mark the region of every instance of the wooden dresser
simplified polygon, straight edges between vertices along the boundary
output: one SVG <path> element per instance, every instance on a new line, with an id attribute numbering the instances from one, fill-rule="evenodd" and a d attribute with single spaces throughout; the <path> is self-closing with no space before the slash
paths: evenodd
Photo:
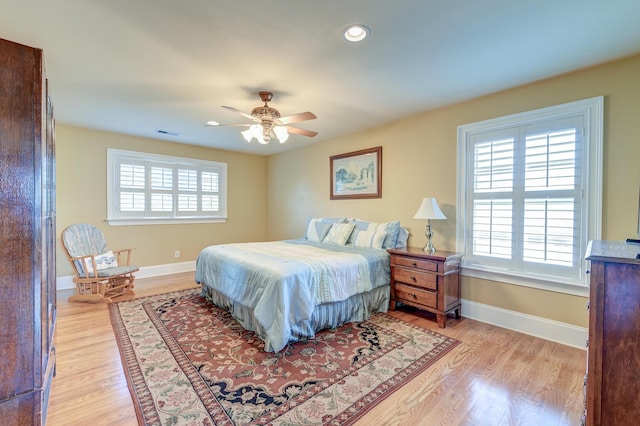
<path id="1" fill-rule="evenodd" d="M 586 424 L 611 426 L 639 424 L 640 418 L 640 245 L 609 241 L 590 241 L 585 258 L 591 262 L 590 273 L 589 329 L 586 386 Z"/>
<path id="2" fill-rule="evenodd" d="M 52 106 L 48 98 L 42 51 L 5 40 L 0 39 L 0 290 L 0 425 L 40 425 L 45 423 L 50 386 L 55 370 L 55 354 L 54 341 L 56 317 L 55 228 L 55 189 L 54 136 Z"/>
<path id="3" fill-rule="evenodd" d="M 421 248 L 408 248 L 404 249 L 387 249 L 391 256 L 391 296 L 390 309 L 395 310 L 396 304 L 401 303 L 413 306 L 436 314 L 438 326 L 445 328 L 447 313 L 454 312 L 456 318 L 460 318 L 460 267 L 462 254 L 444 251 L 437 251 L 431 254 L 425 253 Z"/>

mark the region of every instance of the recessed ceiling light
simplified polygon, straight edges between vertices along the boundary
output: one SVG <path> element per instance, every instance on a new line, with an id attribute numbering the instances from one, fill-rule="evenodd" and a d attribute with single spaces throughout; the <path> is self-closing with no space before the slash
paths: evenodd
<path id="1" fill-rule="evenodd" d="M 220 123 L 216 121 L 212 120 L 206 122 L 206 125 L 211 126 L 216 126 L 220 125 Z"/>
<path id="2" fill-rule="evenodd" d="M 345 39 L 351 42 L 358 42 L 363 40 L 367 37 L 370 32 L 368 28 L 362 25 L 351 25 L 345 29 L 344 35 Z"/>

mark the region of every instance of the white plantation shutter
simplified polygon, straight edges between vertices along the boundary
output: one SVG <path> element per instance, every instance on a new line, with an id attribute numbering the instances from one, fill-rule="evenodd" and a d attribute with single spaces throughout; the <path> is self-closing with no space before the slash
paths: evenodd
<path id="1" fill-rule="evenodd" d="M 160 164 L 156 165 L 151 164 L 150 167 L 151 171 L 150 194 L 150 209 L 153 214 L 159 216 L 170 217 L 171 212 L 173 212 L 173 170 L 169 167 L 164 167 Z"/>
<path id="2" fill-rule="evenodd" d="M 579 230 L 575 219 L 576 215 L 576 208 L 579 204 L 579 200 L 573 199 L 525 200 L 524 211 L 523 240 L 523 260 L 528 262 L 547 263 L 572 267 L 574 260 L 574 256 L 578 253 L 576 241 Z"/>
<path id="3" fill-rule="evenodd" d="M 173 221 L 188 222 L 217 221 L 226 219 L 226 164 L 215 162 L 119 150 L 108 149 L 108 221 L 112 224 L 169 223 Z"/>
<path id="4" fill-rule="evenodd" d="M 495 139 L 484 142 L 480 140 L 474 143 L 474 192 L 479 193 L 486 192 L 496 193 L 494 192 L 512 191 L 513 187 L 514 151 L 514 137 L 502 138 L 497 133 Z"/>
<path id="5" fill-rule="evenodd" d="M 512 259 L 513 233 L 513 205 L 512 200 L 481 200 L 473 200 L 473 254 L 506 259 Z"/>
<path id="6" fill-rule="evenodd" d="M 177 172 L 178 176 L 178 200 L 177 213 L 183 215 L 189 215 L 198 211 L 198 170 L 192 169 L 184 169 L 180 168 Z"/>
<path id="7" fill-rule="evenodd" d="M 509 131 L 473 136 L 473 205 L 472 226 L 474 230 L 472 242 L 474 254 L 495 258 L 512 259 L 513 219 L 512 215 L 514 171 L 514 147 L 515 139 Z"/>
<path id="8" fill-rule="evenodd" d="M 556 107 L 465 126 L 459 128 L 459 164 L 464 170 L 459 186 L 459 245 L 465 253 L 464 266 L 468 268 L 571 285 L 585 285 L 583 258 L 588 240 L 596 238 L 600 228 L 601 158 L 601 125 L 595 127 L 597 105 L 586 109 L 581 103 L 579 108 Z M 589 175 L 591 168 L 594 176 Z"/>
<path id="9" fill-rule="evenodd" d="M 556 265 L 570 268 L 580 262 L 584 254 L 581 250 L 581 222 L 585 219 L 582 215 L 582 194 L 583 188 L 581 175 L 583 169 L 584 125 L 582 117 L 573 117 L 544 124 L 548 131 L 540 131 L 529 125 L 526 129 L 525 150 L 523 244 L 523 261 L 528 262 Z"/>
<path id="10" fill-rule="evenodd" d="M 119 170 L 120 172 L 120 207 L 123 211 L 132 212 L 140 212 L 145 210 L 145 183 L 146 179 L 144 166 L 139 164 L 129 163 L 131 164 L 120 164 Z"/>
<path id="11" fill-rule="evenodd" d="M 532 126 L 518 126 L 493 132 L 485 132 L 471 137 L 473 171 L 472 176 L 473 190 L 469 195 L 473 208 L 471 228 L 473 245 L 471 256 L 487 256 L 486 263 L 513 268 L 516 263 L 521 263 L 520 270 L 532 269 L 539 273 L 550 264 L 569 268 L 554 272 L 563 276 L 572 277 L 575 272 L 569 269 L 578 261 L 577 243 L 580 239 L 580 217 L 581 193 L 580 166 L 583 126 L 581 118 L 574 117 Z M 553 130 L 541 132 L 540 128 Z"/>
<path id="12" fill-rule="evenodd" d="M 219 184 L 220 178 L 218 173 L 206 172 L 202 172 L 201 177 L 202 206 L 202 211 L 217 211 L 220 206 Z"/>

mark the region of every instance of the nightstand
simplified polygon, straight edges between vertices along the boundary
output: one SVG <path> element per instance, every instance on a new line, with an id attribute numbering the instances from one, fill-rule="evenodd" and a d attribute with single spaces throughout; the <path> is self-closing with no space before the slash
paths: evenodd
<path id="1" fill-rule="evenodd" d="M 458 320 L 461 316 L 460 287 L 460 265 L 463 254 L 438 250 L 433 253 L 425 253 L 421 248 L 409 248 L 403 249 L 387 249 L 391 256 L 391 293 L 390 310 L 395 310 L 396 304 L 401 303 L 431 312 L 436 314 L 439 327 L 445 328 L 447 313 L 453 312 Z"/>

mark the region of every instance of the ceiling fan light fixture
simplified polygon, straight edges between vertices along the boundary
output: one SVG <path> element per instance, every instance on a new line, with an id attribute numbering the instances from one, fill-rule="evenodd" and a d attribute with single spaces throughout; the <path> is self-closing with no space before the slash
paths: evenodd
<path id="1" fill-rule="evenodd" d="M 356 24 L 350 26 L 346 28 L 344 32 L 344 36 L 347 41 L 354 42 L 358 42 L 364 40 L 368 35 L 370 31 L 367 27 L 363 25 Z"/>
<path id="2" fill-rule="evenodd" d="M 256 124 L 231 124 L 227 126 L 249 126 L 246 130 L 240 132 L 243 138 L 249 143 L 255 138 L 259 144 L 268 144 L 273 138 L 277 138 L 280 143 L 286 142 L 290 136 L 290 132 L 309 137 L 317 136 L 317 132 L 312 131 L 295 127 L 290 127 L 289 124 L 309 120 L 316 119 L 316 115 L 308 111 L 282 117 L 278 110 L 268 106 L 268 102 L 272 99 L 272 92 L 262 91 L 259 94 L 261 99 L 265 104 L 252 110 L 251 114 L 246 113 L 230 106 L 222 106 L 226 109 L 238 113 L 254 122 Z M 214 125 L 213 122 L 207 122 L 207 125 Z M 216 121 L 215 125 L 219 125 Z"/>
<path id="3" fill-rule="evenodd" d="M 263 134 L 263 130 L 262 126 L 258 124 L 255 124 L 250 126 L 247 130 L 240 132 L 245 140 L 250 143 L 254 137 L 259 143 L 265 144 Z"/>
<path id="4" fill-rule="evenodd" d="M 289 137 L 289 134 L 285 126 L 274 126 L 273 130 L 280 143 L 282 143 L 286 142 Z"/>
<path id="5" fill-rule="evenodd" d="M 241 131 L 241 134 L 245 140 L 249 143 L 250 143 L 252 138 L 253 138 L 253 133 L 251 128 L 250 126 L 247 130 Z"/>

